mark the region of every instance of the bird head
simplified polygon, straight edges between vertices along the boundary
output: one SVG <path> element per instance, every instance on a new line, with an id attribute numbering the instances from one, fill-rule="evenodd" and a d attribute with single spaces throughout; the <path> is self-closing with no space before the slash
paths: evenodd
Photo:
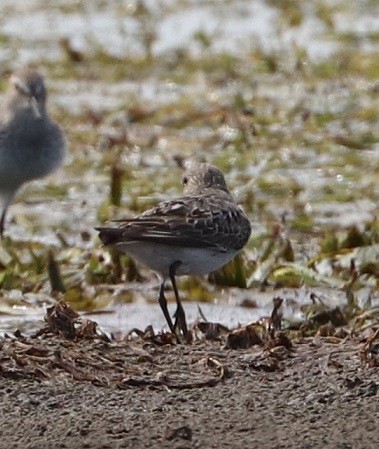
<path id="1" fill-rule="evenodd" d="M 221 171 L 212 165 L 205 163 L 200 163 L 192 162 L 186 165 L 187 169 L 183 177 L 183 191 L 185 195 L 200 194 L 210 190 L 220 190 L 229 193 L 224 177 Z"/>
<path id="2" fill-rule="evenodd" d="M 25 69 L 11 74 L 10 81 L 10 86 L 9 93 L 13 101 L 11 102 L 18 108 L 29 107 L 32 111 L 35 117 L 39 118 L 45 114 L 46 90 L 43 77 L 34 69 Z"/>

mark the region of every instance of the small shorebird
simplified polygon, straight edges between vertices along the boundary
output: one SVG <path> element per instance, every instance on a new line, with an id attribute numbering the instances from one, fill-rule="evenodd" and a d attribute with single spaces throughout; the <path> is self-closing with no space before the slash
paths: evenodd
<path id="1" fill-rule="evenodd" d="M 235 202 L 228 189 L 222 172 L 209 164 L 192 163 L 183 178 L 183 196 L 169 201 L 163 202 L 136 218 L 119 220 L 120 224 L 119 228 L 98 227 L 99 236 L 104 244 L 114 246 L 122 252 L 128 253 L 141 263 L 159 273 L 162 279 L 159 296 L 159 303 L 171 332 L 175 334 L 181 330 L 186 341 L 190 341 L 184 310 L 180 301 L 175 275 L 203 275 L 219 269 L 232 259 L 246 244 L 252 230 L 248 219 L 242 210 Z M 177 305 L 174 325 L 168 311 L 164 290 L 165 282 L 168 277 L 172 282 Z"/>
<path id="2" fill-rule="evenodd" d="M 1 210 L 0 223 L 0 237 L 3 237 L 5 217 L 9 205 L 17 191 L 25 182 L 44 177 L 57 169 L 62 165 L 66 152 L 66 144 L 64 135 L 59 126 L 50 119 L 46 110 L 46 90 L 43 77 L 34 69 L 29 68 L 13 73 L 10 78 L 10 83 L 3 103 L 0 109 L 0 206 Z"/>

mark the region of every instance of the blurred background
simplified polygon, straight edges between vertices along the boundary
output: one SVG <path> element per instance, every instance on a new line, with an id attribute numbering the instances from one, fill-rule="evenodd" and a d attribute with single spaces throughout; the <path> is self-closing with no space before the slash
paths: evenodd
<path id="1" fill-rule="evenodd" d="M 139 213 L 161 201 L 181 194 L 182 164 L 187 160 L 208 161 L 222 169 L 233 194 L 252 220 L 253 234 L 245 253 L 225 268 L 206 279 L 183 279 L 179 283 L 191 323 L 198 318 L 197 300 L 208 319 L 230 325 L 251 321 L 271 313 L 273 296 L 281 296 L 285 301 L 285 316 L 290 323 L 309 318 L 316 308 L 343 305 L 351 316 L 369 310 L 372 316 L 378 313 L 379 243 L 378 205 L 379 191 L 379 7 L 375 0 L 236 0 L 202 1 L 0 0 L 0 96 L 4 94 L 10 72 L 27 64 L 35 64 L 47 78 L 49 114 L 65 129 L 71 152 L 64 168 L 47 179 L 26 185 L 9 211 L 6 238 L 0 245 L 0 330 L 31 330 L 39 325 L 46 306 L 63 298 L 76 309 L 93 315 L 106 331 L 125 331 L 153 323 L 158 330 L 165 325 L 156 303 L 158 282 L 153 273 L 138 266 L 126 256 L 120 256 L 102 248 L 93 227 L 109 220 Z"/>

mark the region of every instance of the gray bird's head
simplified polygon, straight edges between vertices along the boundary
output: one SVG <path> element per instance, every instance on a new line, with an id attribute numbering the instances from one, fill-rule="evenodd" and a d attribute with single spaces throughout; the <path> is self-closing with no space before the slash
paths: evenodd
<path id="1" fill-rule="evenodd" d="M 183 177 L 183 191 L 185 195 L 195 195 L 204 193 L 208 190 L 221 190 L 229 193 L 223 174 L 218 168 L 206 163 L 196 163 L 192 162 L 188 167 Z"/>
<path id="2" fill-rule="evenodd" d="M 46 95 L 47 96 L 44 79 L 40 73 L 36 69 L 27 68 L 16 72 L 11 75 L 9 88 L 7 94 L 9 108 L 15 112 L 21 109 L 30 109 L 37 119 L 45 114 Z"/>

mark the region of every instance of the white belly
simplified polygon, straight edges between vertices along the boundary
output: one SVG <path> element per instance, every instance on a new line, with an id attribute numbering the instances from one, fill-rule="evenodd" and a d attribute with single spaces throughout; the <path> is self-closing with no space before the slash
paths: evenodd
<path id="1" fill-rule="evenodd" d="M 234 258 L 238 251 L 221 252 L 216 250 L 193 248 L 170 246 L 160 244 L 143 242 L 130 242 L 120 243 L 115 246 L 120 250 L 132 256 L 142 264 L 160 273 L 166 277 L 169 273 L 169 267 L 175 262 L 180 261 L 181 263 L 176 270 L 176 274 L 181 275 L 202 275 L 207 274 L 220 268 Z"/>

